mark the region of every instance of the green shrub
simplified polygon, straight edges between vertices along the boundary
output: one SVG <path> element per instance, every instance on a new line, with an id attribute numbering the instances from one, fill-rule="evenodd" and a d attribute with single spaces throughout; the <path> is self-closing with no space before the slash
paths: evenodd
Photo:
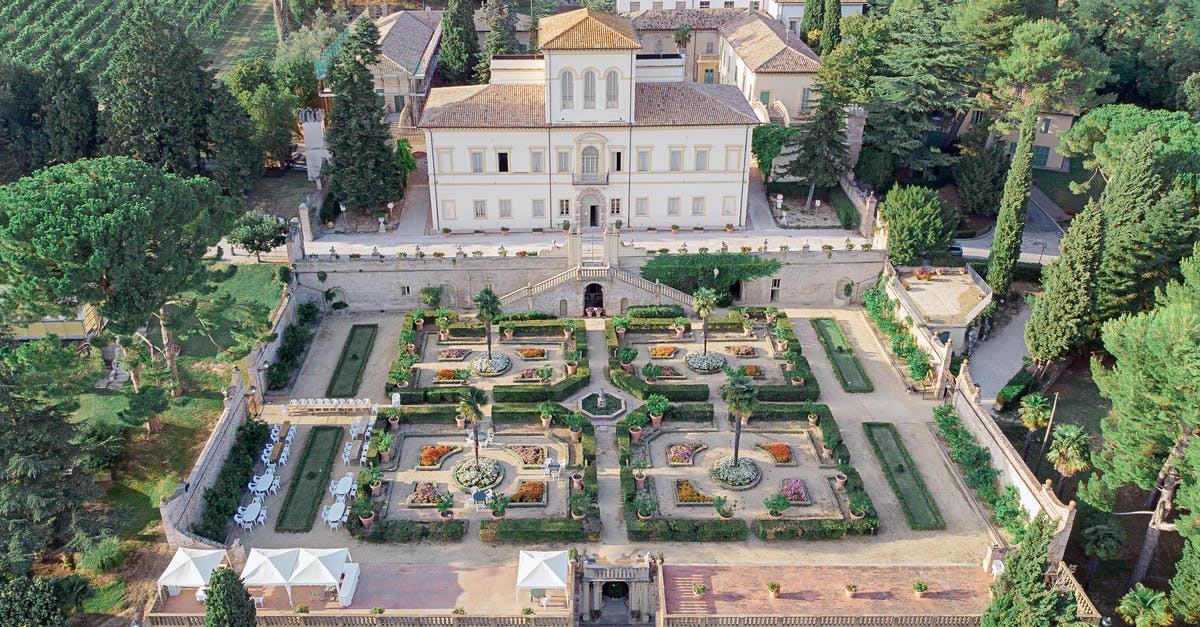
<path id="1" fill-rule="evenodd" d="M 641 306 L 631 306 L 626 309 L 626 315 L 632 318 L 662 318 L 673 319 L 679 317 L 686 317 L 686 313 L 682 307 L 678 305 L 645 305 Z"/>
<path id="2" fill-rule="evenodd" d="M 205 490 L 203 496 L 205 507 L 199 522 L 192 527 L 192 533 L 223 544 L 233 521 L 233 515 L 266 439 L 269 429 L 265 423 L 248 418 L 237 430 L 234 444 L 213 485 Z"/>
<path id="3" fill-rule="evenodd" d="M 1008 381 L 1001 389 L 997 395 L 996 402 L 1004 406 L 1013 405 L 1017 403 L 1027 394 L 1035 389 L 1035 381 L 1033 375 L 1022 366 Z"/>
<path id="4" fill-rule="evenodd" d="M 467 521 L 455 519 L 448 521 L 412 521 L 406 520 L 378 521 L 374 523 L 368 533 L 360 536 L 363 540 L 374 543 L 407 543 L 427 540 L 435 542 L 459 542 L 465 534 L 467 526 Z"/>
<path id="5" fill-rule="evenodd" d="M 582 521 L 563 519 L 550 519 L 537 518 L 533 519 L 508 519 L 497 521 L 484 521 L 480 523 L 480 539 L 485 542 L 515 543 L 554 542 L 562 543 L 573 542 L 588 542 L 588 534 Z"/>
<path id="6" fill-rule="evenodd" d="M 842 538 L 849 532 L 850 526 L 848 522 L 842 519 L 757 519 L 756 524 L 756 536 L 763 540 L 817 540 Z"/>
<path id="7" fill-rule="evenodd" d="M 94 547 L 83 552 L 79 564 L 81 569 L 95 573 L 105 573 L 113 571 L 123 563 L 129 552 L 129 548 L 122 540 L 115 538 L 106 538 Z"/>
<path id="8" fill-rule="evenodd" d="M 934 408 L 933 414 L 940 433 L 947 441 L 950 457 L 965 473 L 964 479 L 970 487 L 976 491 L 977 497 L 991 507 L 998 525 L 1011 534 L 1018 543 L 1028 517 L 1020 503 L 1015 486 L 1006 486 L 1002 492 L 998 488 L 999 471 L 992 466 L 990 451 L 978 445 L 974 437 L 962 423 L 953 405 L 946 403 Z"/>
<path id="9" fill-rule="evenodd" d="M 495 323 L 522 321 L 547 320 L 553 320 L 558 318 L 554 315 L 546 312 L 533 310 L 535 311 L 512 312 L 503 314 L 495 319 Z"/>
<path id="10" fill-rule="evenodd" d="M 629 516 L 628 512 L 635 512 L 636 508 L 631 504 L 626 504 L 627 535 L 630 541 L 638 542 L 647 541 L 710 542 L 744 541 L 750 532 L 744 520 L 660 518 L 644 521 L 637 518 L 635 513 Z"/>

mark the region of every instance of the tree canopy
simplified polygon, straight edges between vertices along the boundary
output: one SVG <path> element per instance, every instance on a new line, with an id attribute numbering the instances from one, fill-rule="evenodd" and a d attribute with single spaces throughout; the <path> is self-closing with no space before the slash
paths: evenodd
<path id="1" fill-rule="evenodd" d="M 952 224 L 947 224 L 944 209 L 934 190 L 918 186 L 898 186 L 891 189 L 883 200 L 881 212 L 888 228 L 888 244 L 890 255 L 895 262 L 901 264 L 919 263 L 923 254 L 943 252 L 949 245 L 953 233 Z"/>
<path id="2" fill-rule="evenodd" d="M 468 82 L 473 73 L 480 54 L 480 50 L 474 24 L 474 2 L 467 0 L 450 0 L 442 16 L 442 38 L 439 57 L 439 71 L 450 84 Z"/>
<path id="3" fill-rule="evenodd" d="M 1037 360 L 1044 362 L 1059 361 L 1084 348 L 1097 325 L 1095 308 L 1099 265 L 1103 242 L 1103 215 L 1098 205 L 1093 202 L 1073 220 L 1071 227 L 1061 240 L 1061 256 L 1044 267 L 1042 278 L 1043 293 L 1034 302 L 1032 315 L 1025 329 L 1025 340 L 1031 355 Z"/>
<path id="4" fill-rule="evenodd" d="M 1009 627 L 1013 625 L 1029 625 L 1067 627 L 1077 624 L 1075 617 L 1076 604 L 1073 594 L 1062 591 L 1046 583 L 1044 575 L 1048 570 L 1047 552 L 1049 544 L 1057 526 L 1057 522 L 1040 513 L 1030 524 L 1019 546 L 1005 558 L 1005 570 L 992 586 L 993 597 L 981 620 L 982 627 Z"/>
<path id="5" fill-rule="evenodd" d="M 695 292 L 698 288 L 706 287 L 716 291 L 718 301 L 728 303 L 730 298 L 730 288 L 739 281 L 749 281 L 774 275 L 782 266 L 778 260 L 764 258 L 746 253 L 693 253 L 683 254 L 657 255 L 647 261 L 641 271 L 643 277 L 651 281 L 657 280 L 676 289 L 689 293 Z"/>

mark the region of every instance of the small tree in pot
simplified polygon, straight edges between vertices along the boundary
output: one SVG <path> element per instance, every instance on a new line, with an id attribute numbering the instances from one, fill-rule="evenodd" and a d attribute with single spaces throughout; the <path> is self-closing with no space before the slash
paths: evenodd
<path id="1" fill-rule="evenodd" d="M 626 421 L 628 428 L 631 440 L 636 442 L 640 439 L 644 426 L 649 420 L 645 414 L 641 413 L 633 413 L 626 417 Z"/>
<path id="2" fill-rule="evenodd" d="M 662 367 L 652 362 L 647 362 L 641 369 L 641 373 L 647 382 L 655 383 L 662 374 L 663 370 Z"/>
<path id="3" fill-rule="evenodd" d="M 377 466 L 373 466 L 359 473 L 357 481 L 360 495 L 366 492 L 365 488 L 369 488 L 371 496 L 377 496 L 380 494 L 382 485 L 382 470 Z"/>
<path id="4" fill-rule="evenodd" d="M 648 497 L 646 498 L 638 499 L 635 503 L 636 512 L 639 519 L 646 520 L 652 519 L 658 509 L 659 504 L 657 500 Z"/>
<path id="5" fill-rule="evenodd" d="M 687 329 L 688 321 L 685 317 L 677 317 L 673 319 L 672 329 L 676 332 L 676 338 L 681 338 L 683 334 Z"/>
<path id="6" fill-rule="evenodd" d="M 573 442 L 580 442 L 583 427 L 586 422 L 585 416 L 579 411 L 574 411 L 563 419 L 563 423 L 570 429 L 571 437 Z"/>
<path id="7" fill-rule="evenodd" d="M 550 402 L 543 402 L 538 405 L 538 409 L 542 423 L 543 428 L 550 428 L 558 405 Z"/>
<path id="8" fill-rule="evenodd" d="M 507 508 L 510 502 L 510 498 L 507 496 L 502 494 L 498 494 L 493 496 L 490 503 L 491 515 L 493 520 L 501 520 L 505 518 Z"/>
<path id="9" fill-rule="evenodd" d="M 654 427 L 660 425 L 666 412 L 669 408 L 669 401 L 665 396 L 658 394 L 652 394 L 646 400 L 645 405 L 646 409 L 650 416 L 651 423 Z"/>
<path id="10" fill-rule="evenodd" d="M 445 520 L 452 520 L 454 515 L 452 509 L 453 506 L 453 496 L 449 493 L 443 493 L 439 498 L 437 505 L 437 510 L 440 516 Z"/>
<path id="11" fill-rule="evenodd" d="M 631 319 L 628 315 L 623 314 L 612 317 L 612 323 L 618 337 L 623 337 L 630 327 Z"/>
<path id="12" fill-rule="evenodd" d="M 621 365 L 622 370 L 626 372 L 632 372 L 632 363 L 636 358 L 638 353 L 637 349 L 630 347 L 624 347 L 617 349 L 616 356 Z"/>
<path id="13" fill-rule="evenodd" d="M 377 433 L 371 438 L 370 447 L 378 451 L 382 461 L 386 462 L 390 460 L 390 450 L 394 442 L 394 435 L 383 431 Z"/>
<path id="14" fill-rule="evenodd" d="M 767 582 L 766 587 L 772 599 L 778 598 L 781 590 L 781 586 L 778 582 L 770 581 L 772 582 Z"/>
<path id="15" fill-rule="evenodd" d="M 504 340 L 512 340 L 515 330 L 515 324 L 509 322 L 505 322 L 500 325 Z"/>
<path id="16" fill-rule="evenodd" d="M 571 376 L 576 374 L 578 370 L 579 352 L 575 350 L 568 350 L 563 353 L 563 357 L 565 364 L 567 376 Z"/>
<path id="17" fill-rule="evenodd" d="M 641 488 L 644 486 L 645 476 L 645 470 L 649 465 L 645 460 L 639 459 L 631 461 L 632 472 L 637 488 Z"/>
<path id="18" fill-rule="evenodd" d="M 928 590 L 928 586 L 923 580 L 919 579 L 913 583 L 913 589 L 915 598 L 919 599 L 924 597 Z"/>
<path id="19" fill-rule="evenodd" d="M 572 519 L 578 521 L 586 519 L 587 510 L 587 499 L 581 492 L 576 492 L 570 495 L 570 514 Z"/>
<path id="20" fill-rule="evenodd" d="M 373 502 L 364 494 L 356 498 L 351 505 L 351 515 L 357 518 L 360 522 L 364 530 L 369 530 L 376 519 L 376 515 Z"/>
<path id="21" fill-rule="evenodd" d="M 768 511 L 768 515 L 772 518 L 781 518 L 784 512 L 790 507 L 790 503 L 785 495 L 777 493 L 764 500 L 764 506 Z"/>
<path id="22" fill-rule="evenodd" d="M 737 506 L 736 502 L 731 502 L 725 497 L 721 496 L 713 497 L 712 504 L 714 509 L 719 517 L 724 520 L 728 520 L 732 518 L 735 510 Z"/>

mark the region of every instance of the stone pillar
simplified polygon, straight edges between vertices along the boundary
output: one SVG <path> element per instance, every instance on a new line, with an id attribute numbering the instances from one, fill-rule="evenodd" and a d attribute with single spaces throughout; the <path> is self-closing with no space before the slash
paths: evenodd
<path id="1" fill-rule="evenodd" d="M 577 232 L 571 232 L 566 237 L 566 242 L 565 242 L 567 253 L 568 267 L 580 266 L 582 259 L 582 236 Z"/>
<path id="2" fill-rule="evenodd" d="M 603 235 L 603 251 L 605 264 L 611 267 L 619 267 L 619 250 L 620 248 L 619 235 L 610 225 L 605 231 Z"/>
<path id="3" fill-rule="evenodd" d="M 294 263 L 303 260 L 305 256 L 304 242 L 311 241 L 312 229 L 307 204 L 301 203 L 299 207 L 299 217 L 292 219 L 289 224 L 289 231 L 286 243 L 286 248 L 289 261 Z"/>
<path id="4" fill-rule="evenodd" d="M 948 338 L 938 356 L 939 362 L 935 372 L 933 388 L 938 399 L 944 398 L 946 394 L 946 384 L 948 379 L 953 340 Z"/>
<path id="5" fill-rule="evenodd" d="M 848 147 L 848 154 L 847 167 L 852 168 L 856 165 L 861 152 L 866 116 L 866 109 L 859 105 L 846 106 L 846 139 Z"/>
<path id="6" fill-rule="evenodd" d="M 601 610 L 603 602 L 602 595 L 602 584 L 599 582 L 592 582 L 589 584 L 591 587 L 591 597 L 592 609 Z"/>
<path id="7" fill-rule="evenodd" d="M 318 109 L 300 109 L 298 115 L 301 126 L 306 158 L 308 179 L 312 181 L 320 181 L 324 164 L 329 160 L 330 154 L 325 142 L 324 110 Z"/>

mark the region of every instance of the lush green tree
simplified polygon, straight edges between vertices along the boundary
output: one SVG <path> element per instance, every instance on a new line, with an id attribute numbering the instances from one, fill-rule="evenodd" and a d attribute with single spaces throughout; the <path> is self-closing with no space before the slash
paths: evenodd
<path id="1" fill-rule="evenodd" d="M 822 55 L 826 55 L 832 52 L 841 42 L 841 35 L 840 22 L 842 17 L 841 0 L 825 0 L 823 11 L 823 22 L 821 27 L 820 50 Z"/>
<path id="2" fill-rule="evenodd" d="M 1006 180 L 988 260 L 987 281 L 999 299 L 1006 298 L 1011 288 L 1013 273 L 1021 253 L 1022 240 L 1032 188 L 1033 145 L 1036 133 L 1037 110 L 1034 105 L 1027 105 L 1021 124 L 1018 142 Z"/>
<path id="3" fill-rule="evenodd" d="M 0 624 L 25 627 L 66 627 L 70 624 L 66 615 L 60 608 L 58 602 L 58 592 L 53 582 L 49 579 L 41 577 L 33 578 L 21 576 L 0 583 Z"/>
<path id="4" fill-rule="evenodd" d="M 47 139 L 41 127 L 39 113 L 42 107 L 40 100 L 42 85 L 41 78 L 25 66 L 10 59 L 0 59 L 0 184 L 15 180 L 42 166 L 48 152 Z"/>
<path id="5" fill-rule="evenodd" d="M 734 427 L 733 464 L 737 466 L 739 459 L 740 443 L 743 421 L 749 419 L 758 405 L 758 390 L 753 384 L 752 380 L 742 369 L 734 370 L 727 367 L 725 371 L 728 380 L 721 387 L 722 400 L 727 404 Z"/>
<path id="6" fill-rule="evenodd" d="M 109 154 L 131 156 L 175 174 L 190 175 L 200 171 L 200 148 L 206 133 L 212 78 L 205 68 L 203 52 L 190 42 L 182 29 L 163 19 L 149 3 L 134 3 L 115 37 L 119 43 L 106 70 L 101 75 L 104 126 L 106 133 L 105 148 Z"/>
<path id="7" fill-rule="evenodd" d="M 344 12 L 334 13 L 317 12 L 313 18 L 311 24 L 301 26 L 293 32 L 289 33 L 276 49 L 273 64 L 273 73 L 276 85 L 280 88 L 288 90 L 299 98 L 299 106 L 305 108 L 317 108 L 321 107 L 315 63 L 329 45 L 333 43 L 345 27 L 346 16 Z"/>
<path id="8" fill-rule="evenodd" d="M 1144 587 L 1141 583 L 1137 583 L 1134 587 L 1122 597 L 1116 609 L 1124 620 L 1135 627 L 1166 627 L 1174 623 L 1174 617 L 1170 612 L 1166 593 Z"/>
<path id="9" fill-rule="evenodd" d="M 1053 436 L 1046 458 L 1051 462 L 1062 477 L 1057 488 L 1058 496 L 1062 495 L 1067 479 L 1079 473 L 1090 469 L 1091 436 L 1079 424 L 1059 424 L 1053 431 Z"/>
<path id="10" fill-rule="evenodd" d="M 279 218 L 261 211 L 247 211 L 238 218 L 235 226 L 228 236 L 229 241 L 256 255 L 256 260 L 261 261 L 261 253 L 270 251 L 286 242 L 288 227 L 285 221 Z"/>
<path id="11" fill-rule="evenodd" d="M 1200 121 L 1200 72 L 1195 72 L 1188 77 L 1183 87 L 1183 104 L 1186 110 L 1190 111 L 1194 120 Z"/>
<path id="12" fill-rule="evenodd" d="M 1077 624 L 1075 620 L 1076 603 L 1073 594 L 1059 590 L 1046 582 L 1044 575 L 1050 568 L 1047 558 L 1047 549 L 1058 524 L 1044 514 L 1038 514 L 1028 527 L 1020 545 L 1005 557 L 1005 570 L 992 586 L 993 599 L 986 609 L 981 620 L 982 627 L 1009 627 L 1016 625 L 1060 626 L 1065 627 Z"/>
<path id="13" fill-rule="evenodd" d="M 111 479 L 115 482 L 117 471 L 117 466 L 127 447 L 123 425 L 101 421 L 91 421 L 83 428 L 75 442 L 80 449 L 88 452 L 81 460 L 81 467 L 88 472 L 95 474 L 108 471 Z"/>
<path id="14" fill-rule="evenodd" d="M 1185 541 L 1181 558 L 1176 565 L 1176 571 L 1171 581 L 1170 605 L 1173 612 L 1177 617 L 1186 623 L 1195 624 L 1200 620 L 1200 542 L 1194 539 L 1189 539 Z"/>
<path id="15" fill-rule="evenodd" d="M 693 308 L 697 315 L 702 320 L 702 348 L 703 354 L 708 354 L 707 348 L 708 330 L 708 317 L 712 314 L 715 309 L 717 300 L 716 293 L 710 288 L 698 288 L 693 295 Z"/>
<path id="16" fill-rule="evenodd" d="M 492 323 L 503 313 L 501 303 L 497 294 L 490 287 L 486 287 L 473 298 L 473 303 L 477 309 L 477 317 L 485 326 L 485 330 L 487 341 L 488 358 L 491 359 L 492 355 L 492 346 L 491 331 Z"/>
<path id="17" fill-rule="evenodd" d="M 1010 52 L 999 60 L 999 75 L 996 82 L 997 89 L 1017 102 L 1034 104 L 1041 110 L 1076 109 L 1093 101 L 1096 90 L 1105 84 L 1109 77 L 1109 66 L 1107 58 L 1095 48 L 1085 44 L 1074 30 L 1060 22 L 1048 19 L 1040 19 L 1021 24 L 1014 28 Z"/>
<path id="18" fill-rule="evenodd" d="M 1061 134 L 1060 153 L 1081 160 L 1086 168 L 1095 170 L 1106 180 L 1112 180 L 1118 162 L 1137 138 L 1149 132 L 1155 139 L 1154 150 L 1162 162 L 1184 165 L 1200 162 L 1200 121 L 1193 121 L 1187 112 L 1144 109 L 1133 105 L 1108 105 L 1091 110 L 1078 119 L 1070 130 Z"/>
<path id="19" fill-rule="evenodd" d="M 686 24 L 680 24 L 674 29 L 672 37 L 674 43 L 678 50 L 682 51 L 685 50 L 692 40 L 692 32 L 690 26 Z"/>
<path id="20" fill-rule="evenodd" d="M 490 79 L 490 63 L 493 56 L 500 55 L 515 54 L 520 50 L 516 35 L 516 17 L 507 0 L 485 0 L 482 8 L 484 19 L 489 29 L 485 38 L 484 48 L 480 53 L 475 69 L 476 82 L 485 83 Z"/>
<path id="21" fill-rule="evenodd" d="M 84 602 L 93 596 L 95 592 L 91 587 L 90 582 L 87 578 L 79 574 L 73 574 L 64 576 L 49 578 L 55 586 L 60 609 L 66 612 L 77 612 L 82 611 Z"/>
<path id="22" fill-rule="evenodd" d="M 276 167 L 283 168 L 291 161 L 294 144 L 293 137 L 296 126 L 298 97 L 289 92 L 280 90 L 269 84 L 263 84 L 258 86 L 243 104 L 254 125 L 253 140 L 262 147 L 268 161 Z"/>
<path id="23" fill-rule="evenodd" d="M 473 435 L 474 457 L 475 464 L 479 465 L 479 425 L 483 417 L 482 407 L 488 403 L 487 393 L 478 388 L 468 387 L 459 394 L 459 402 L 456 411 L 470 422 Z"/>
<path id="24" fill-rule="evenodd" d="M 1024 333 L 1026 344 L 1033 358 L 1043 364 L 1061 360 L 1084 347 L 1097 325 L 1095 305 L 1097 296 L 1098 272 L 1104 237 L 1103 214 L 1098 205 L 1093 202 L 1072 220 L 1071 227 L 1061 240 L 1061 256 L 1044 267 L 1042 277 L 1043 293 L 1034 301 L 1032 314 Z"/>
<path id="25" fill-rule="evenodd" d="M 85 364 L 71 346 L 65 346 L 57 335 L 49 334 L 44 337 L 36 340 L 22 342 L 7 342 L 0 345 L 0 360 L 16 378 L 16 384 L 19 389 L 48 398 L 59 397 L 72 391 L 77 386 L 76 375 Z"/>
<path id="26" fill-rule="evenodd" d="M 796 132 L 794 128 L 780 124 L 770 123 L 753 127 L 751 149 L 760 171 L 765 177 L 769 177 L 774 159 L 779 155 L 786 141 Z"/>
<path id="27" fill-rule="evenodd" d="M 378 96 L 374 93 L 374 80 L 366 65 L 377 63 L 379 54 L 378 33 L 371 19 L 357 21 L 355 33 L 346 38 L 330 72 L 330 85 L 335 95 L 331 112 L 327 139 L 331 154 L 332 192 L 349 208 L 373 211 L 402 194 L 399 172 L 393 157 L 390 133 L 382 118 L 382 111 Z"/>
<path id="28" fill-rule="evenodd" d="M 822 0 L 817 0 L 813 2 L 806 2 L 803 8 L 803 13 L 800 25 L 799 34 L 803 40 L 811 46 L 815 47 L 817 43 L 823 39 L 821 31 L 824 25 L 825 19 L 825 11 L 826 3 Z"/>
<path id="29" fill-rule="evenodd" d="M 1023 424 L 1028 430 L 1022 454 L 1023 458 L 1028 458 L 1028 451 L 1037 432 L 1048 425 L 1051 409 L 1049 399 L 1041 393 L 1030 393 L 1022 398 L 1018 413 Z"/>
<path id="30" fill-rule="evenodd" d="M 847 165 L 848 153 L 846 141 L 845 105 L 831 94 L 828 98 L 823 96 L 814 114 L 789 140 L 787 152 L 793 158 L 787 167 L 787 174 L 801 178 L 808 183 L 809 188 L 805 208 L 810 208 L 816 187 L 835 187 Z"/>
<path id="31" fill-rule="evenodd" d="M 924 254 L 944 252 L 951 241 L 952 225 L 947 224 L 941 203 L 935 190 L 917 186 L 897 186 L 890 190 L 883 201 L 882 212 L 888 231 L 888 243 L 889 253 L 896 262 L 902 264 L 918 263 Z"/>
<path id="32" fill-rule="evenodd" d="M 261 85 L 273 85 L 275 80 L 271 60 L 267 56 L 259 54 L 249 59 L 241 59 L 230 68 L 223 79 L 231 92 L 236 96 L 239 101 L 247 101 Z"/>
<path id="33" fill-rule="evenodd" d="M 1087 526 L 1082 530 L 1083 546 L 1085 553 L 1089 558 L 1082 584 L 1085 590 L 1089 587 L 1101 560 L 1110 560 L 1118 557 L 1126 536 L 1124 528 L 1110 515 L 1107 520 Z"/>
<path id="34" fill-rule="evenodd" d="M 446 81 L 451 84 L 467 82 L 471 77 L 480 53 L 474 22 L 474 3 L 469 0 L 450 0 L 443 14 L 441 44 L 439 58 L 439 70 Z"/>
<path id="35" fill-rule="evenodd" d="M 1002 195 L 1006 176 L 1009 166 L 1009 156 L 999 147 L 994 146 L 963 157 L 954 165 L 952 173 L 957 189 L 961 209 L 968 214 L 982 216 L 994 216 L 998 213 L 999 201 Z"/>
<path id="36" fill-rule="evenodd" d="M 60 58 L 53 56 L 51 61 L 41 68 L 43 82 L 40 95 L 40 113 L 42 128 L 48 141 L 47 158 L 49 162 L 65 163 L 95 155 L 98 105 L 87 77 L 77 71 Z"/>
<path id="37" fill-rule="evenodd" d="M 254 125 L 244 109 L 225 86 L 217 83 L 212 91 L 212 104 L 208 115 L 207 134 L 211 142 L 210 155 L 216 163 L 212 170 L 213 178 L 229 193 L 238 196 L 245 194 L 263 174 L 263 148 L 254 138 Z"/>
<path id="38" fill-rule="evenodd" d="M 241 580 L 232 568 L 222 567 L 214 571 L 210 577 L 205 608 L 205 627 L 253 627 L 257 624 L 255 603 L 243 585 Z"/>
<path id="39" fill-rule="evenodd" d="M 407 177 L 418 168 L 418 163 L 412 151 L 411 146 L 407 139 L 396 139 L 395 156 L 395 161 L 403 187 L 407 185 Z"/>
<path id="40" fill-rule="evenodd" d="M 782 266 L 778 261 L 746 253 L 692 253 L 655 256 L 648 260 L 641 270 L 642 277 L 650 281 L 659 281 L 683 292 L 694 293 L 699 287 L 708 287 L 714 291 L 717 305 L 723 306 L 732 301 L 731 288 L 735 283 L 752 281 L 774 275 Z"/>

